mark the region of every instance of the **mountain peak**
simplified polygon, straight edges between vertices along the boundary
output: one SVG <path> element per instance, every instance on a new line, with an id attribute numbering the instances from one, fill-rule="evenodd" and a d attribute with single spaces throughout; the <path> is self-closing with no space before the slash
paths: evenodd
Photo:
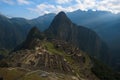
<path id="1" fill-rule="evenodd" d="M 70 29 L 72 25 L 72 21 L 67 17 L 67 15 L 62 11 L 56 15 L 55 18 L 53 20 L 50 26 L 46 31 L 47 34 L 52 34 L 52 36 L 58 35 L 58 34 L 61 34 L 62 32 L 68 32 Z M 61 32 L 61 33 L 60 33 Z"/>
<path id="2" fill-rule="evenodd" d="M 102 55 L 105 53 L 107 53 L 107 46 L 94 31 L 85 27 L 81 26 L 77 26 L 76 24 L 72 23 L 72 21 L 68 18 L 64 12 L 60 12 L 60 13 L 57 14 L 59 15 L 56 15 L 51 24 L 49 28 L 47 29 L 45 34 L 49 37 L 51 38 L 49 39 L 54 38 L 60 40 L 65 40 L 63 41 L 70 42 L 72 44 L 74 44 L 82 50 L 87 52 L 91 55 L 94 56 L 98 56 L 96 57 L 100 59 L 104 56 Z M 104 52 L 104 53 L 102 53 L 100 52 Z M 96 55 L 99 54 L 101 55 Z M 99 42 L 99 46 L 98 44 Z"/>
<path id="3" fill-rule="evenodd" d="M 40 33 L 40 31 L 37 27 L 33 27 L 30 31 L 34 32 L 38 31 L 37 32 L 39 31 Z"/>
<path id="4" fill-rule="evenodd" d="M 57 15 L 62 16 L 66 16 L 65 12 L 62 11 L 57 14 Z"/>
<path id="5" fill-rule="evenodd" d="M 67 23 L 65 22 L 69 23 L 67 22 L 71 23 L 71 21 L 67 16 L 65 13 L 65 12 L 62 11 L 58 13 L 55 17 L 53 21 L 53 23 L 56 21 L 60 23 L 64 23 L 62 22 Z"/>
<path id="6" fill-rule="evenodd" d="M 37 33 L 40 33 L 40 31 L 37 27 L 33 27 L 29 32 L 30 35 L 33 35 Z"/>
<path id="7" fill-rule="evenodd" d="M 29 32 L 27 38 L 29 40 L 36 38 L 43 39 L 42 33 L 41 32 L 37 27 L 33 27 Z"/>
<path id="8" fill-rule="evenodd" d="M 44 39 L 44 35 L 43 35 L 41 31 L 40 33 L 40 31 L 37 27 L 33 27 L 29 32 L 27 37 L 25 41 L 21 44 L 17 46 L 14 50 L 15 51 L 23 49 L 31 49 L 35 47 L 38 43 L 38 41 L 39 41 Z"/>
<path id="9" fill-rule="evenodd" d="M 65 12 L 62 11 L 58 13 L 53 20 L 50 26 L 54 27 L 52 26 L 57 27 L 59 27 L 59 25 L 64 24 L 71 24 L 72 23 L 70 19 L 69 19 L 65 13 Z"/>
<path id="10" fill-rule="evenodd" d="M 56 15 L 55 19 L 59 19 L 63 21 L 68 20 L 70 21 L 65 12 L 62 11 L 60 12 Z"/>

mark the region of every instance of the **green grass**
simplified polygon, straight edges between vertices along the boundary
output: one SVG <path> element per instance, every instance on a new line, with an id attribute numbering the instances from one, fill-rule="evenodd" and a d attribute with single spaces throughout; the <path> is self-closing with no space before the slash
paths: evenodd
<path id="1" fill-rule="evenodd" d="M 10 70 L 6 68 L 0 68 L 0 74 L 3 78 L 5 80 L 15 80 L 19 78 L 25 74 L 26 72 L 20 70 L 14 69 Z"/>
<path id="2" fill-rule="evenodd" d="M 42 77 L 41 74 L 43 71 L 40 70 L 36 71 L 26 71 L 15 68 L 10 70 L 7 68 L 0 68 L 0 76 L 4 77 L 3 78 L 3 80 L 73 80 L 72 77 L 74 75 L 70 75 L 59 73 L 49 72 L 49 73 L 46 77 Z"/>
<path id="3" fill-rule="evenodd" d="M 120 74 L 117 73 L 113 71 L 107 66 L 96 59 L 92 58 L 90 59 L 92 59 L 94 63 L 94 67 L 92 68 L 92 72 L 98 77 L 102 80 L 120 80 Z"/>
<path id="4" fill-rule="evenodd" d="M 74 61 L 71 57 L 71 56 L 66 53 L 62 50 L 58 49 L 55 48 L 54 44 L 50 42 L 44 41 L 43 44 L 44 48 L 45 46 L 47 50 L 52 54 L 61 55 L 62 56 L 68 61 L 72 64 L 73 62 L 74 64 Z"/>
<path id="5" fill-rule="evenodd" d="M 35 73 L 25 76 L 19 80 L 49 80 L 43 77 L 39 77 L 41 76 L 36 73 Z"/>
<path id="6" fill-rule="evenodd" d="M 0 49 L 0 55 L 7 56 L 9 52 L 8 50 Z"/>
<path id="7" fill-rule="evenodd" d="M 52 54 L 57 54 L 62 55 L 63 53 L 63 51 L 57 50 L 54 45 L 50 42 L 44 41 L 42 45 L 44 47 Z"/>
<path id="8" fill-rule="evenodd" d="M 63 56 L 70 65 L 73 70 L 75 71 L 74 74 L 77 75 L 81 75 L 83 77 L 85 76 L 81 74 L 80 71 L 79 63 L 75 62 L 77 61 L 75 60 L 70 56 L 72 55 L 69 55 L 62 50 L 60 50 L 56 48 L 55 48 L 54 44 L 50 42 L 45 41 L 44 40 L 43 45 L 51 54 L 55 54 Z M 90 67 L 88 65 L 90 61 L 89 56 L 83 55 L 87 57 L 85 57 L 85 62 L 84 67 Z M 81 54 L 85 53 L 81 51 Z"/>

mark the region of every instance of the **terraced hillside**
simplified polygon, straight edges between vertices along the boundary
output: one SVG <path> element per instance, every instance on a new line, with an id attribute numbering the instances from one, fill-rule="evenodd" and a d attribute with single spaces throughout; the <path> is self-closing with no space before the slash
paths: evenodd
<path id="1" fill-rule="evenodd" d="M 45 40 L 34 39 L 31 43 L 32 43 L 31 45 L 36 43 L 38 44 L 31 49 L 29 49 L 30 47 L 23 50 L 21 50 L 11 53 L 12 54 L 10 58 L 8 59 L 9 63 L 9 65 L 13 65 L 11 66 L 16 67 L 26 68 L 32 70 L 43 70 L 49 72 L 55 72 L 65 74 L 76 76 L 78 79 L 83 78 L 89 78 L 90 80 L 94 80 L 98 78 L 91 72 L 91 70 L 92 64 L 88 56 L 83 52 L 77 48 L 76 48 L 71 45 L 70 45 L 66 42 L 59 41 L 57 40 L 53 40 L 49 41 Z"/>

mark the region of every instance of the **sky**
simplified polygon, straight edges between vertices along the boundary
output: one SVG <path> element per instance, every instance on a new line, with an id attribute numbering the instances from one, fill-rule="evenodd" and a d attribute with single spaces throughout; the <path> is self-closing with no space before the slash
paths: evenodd
<path id="1" fill-rule="evenodd" d="M 0 14 L 2 14 L 8 17 L 23 17 L 29 19 L 35 18 L 36 17 L 41 16 L 45 14 L 52 13 L 57 13 L 61 11 L 68 12 L 72 12 L 79 9 L 85 11 L 89 10 L 90 9 L 94 11 L 98 10 L 105 11 L 109 11 L 116 14 L 116 13 L 120 13 L 120 0 L 0 0 Z"/>

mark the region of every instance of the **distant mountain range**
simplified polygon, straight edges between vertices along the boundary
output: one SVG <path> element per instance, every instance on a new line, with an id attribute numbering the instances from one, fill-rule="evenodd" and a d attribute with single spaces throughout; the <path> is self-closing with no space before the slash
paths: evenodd
<path id="1" fill-rule="evenodd" d="M 43 31 L 44 30 L 47 28 L 44 26 L 48 26 L 47 27 L 51 24 L 49 23 L 53 20 L 48 20 L 51 19 L 54 17 L 54 14 L 48 14 L 50 15 L 45 15 L 35 19 L 29 20 L 22 18 L 8 18 L 3 15 L 0 15 L 0 37 L 1 35 L 0 40 L 0 48 L 11 49 L 12 49 L 23 41 L 24 41 L 26 37 L 29 30 L 34 26 L 36 26 Z"/>
<path id="2" fill-rule="evenodd" d="M 104 42 L 106 42 L 109 48 L 110 52 L 109 58 L 111 58 L 110 61 L 113 66 L 117 65 L 118 67 L 120 63 L 120 41 L 120 27 L 119 29 L 120 23 L 120 14 L 113 14 L 109 12 L 101 11 L 94 11 L 88 10 L 90 11 L 84 11 L 78 10 L 73 12 L 67 13 L 67 15 L 72 21 L 73 22 L 79 25 L 81 25 L 89 28 L 95 31 L 101 38 Z M 11 18 L 11 19 L 6 17 L 2 15 L 0 15 L 0 48 L 5 48 L 9 49 L 13 48 L 22 42 L 26 37 L 29 30 L 34 26 L 36 26 L 42 31 L 46 30 L 49 26 L 55 16 L 55 14 L 50 13 L 31 20 L 29 20 L 22 18 Z"/>

